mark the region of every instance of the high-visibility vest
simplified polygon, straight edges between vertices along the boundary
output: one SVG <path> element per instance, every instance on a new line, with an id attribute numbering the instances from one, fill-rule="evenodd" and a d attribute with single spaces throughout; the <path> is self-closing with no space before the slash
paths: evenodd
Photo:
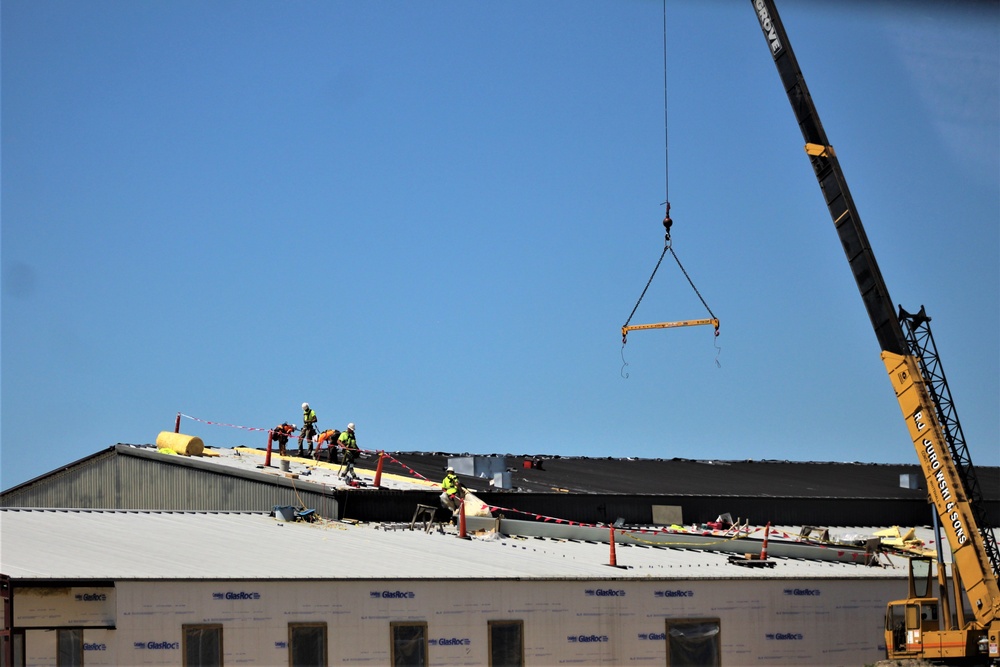
<path id="1" fill-rule="evenodd" d="M 317 419 L 315 411 L 310 408 L 310 409 L 303 411 L 303 421 L 305 425 L 310 425 L 316 423 Z"/>
<path id="2" fill-rule="evenodd" d="M 339 436 L 338 442 L 347 449 L 358 449 L 356 438 L 353 433 L 349 431 L 345 431 Z"/>
<path id="3" fill-rule="evenodd" d="M 442 482 L 442 490 L 449 495 L 455 495 L 458 491 L 458 481 L 457 476 L 453 474 L 448 474 Z"/>

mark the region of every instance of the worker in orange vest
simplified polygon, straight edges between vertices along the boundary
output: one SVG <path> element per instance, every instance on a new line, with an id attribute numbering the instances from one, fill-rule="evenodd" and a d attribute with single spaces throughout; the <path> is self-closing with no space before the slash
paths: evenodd
<path id="1" fill-rule="evenodd" d="M 286 454 L 286 445 L 290 436 L 296 429 L 296 425 L 283 422 L 282 424 L 272 429 L 272 438 L 278 442 L 280 455 L 285 456 Z"/>
<path id="2" fill-rule="evenodd" d="M 336 445 L 341 432 L 335 429 L 327 429 L 318 435 L 315 457 L 318 461 L 320 457 L 320 452 L 324 443 L 327 443 L 329 456 L 328 461 L 332 463 L 336 461 Z"/>

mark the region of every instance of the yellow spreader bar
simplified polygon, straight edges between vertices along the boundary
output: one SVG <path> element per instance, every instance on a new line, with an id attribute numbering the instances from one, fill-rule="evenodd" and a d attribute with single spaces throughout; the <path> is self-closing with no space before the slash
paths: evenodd
<path id="1" fill-rule="evenodd" d="M 684 320 L 684 321 L 655 323 L 649 324 L 631 325 L 622 327 L 622 334 L 623 344 L 625 343 L 628 332 L 630 331 L 667 328 L 673 328 L 689 326 L 707 325 L 712 324 L 717 336 L 719 332 L 719 319 L 709 318 L 711 319 Z"/>

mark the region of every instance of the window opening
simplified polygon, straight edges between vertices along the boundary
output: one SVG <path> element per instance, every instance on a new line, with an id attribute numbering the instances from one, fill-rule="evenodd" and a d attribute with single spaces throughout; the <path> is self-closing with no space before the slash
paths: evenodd
<path id="1" fill-rule="evenodd" d="M 289 666 L 294 667 L 327 667 L 327 623 L 289 623 Z"/>
<path id="2" fill-rule="evenodd" d="M 5 667 L 9 665 L 12 667 L 25 667 L 26 663 L 24 647 L 24 630 L 12 630 L 10 635 L 8 644 L 5 648 L 5 652 L 0 660 L 0 666 Z"/>
<path id="3" fill-rule="evenodd" d="M 395 667 L 425 667 L 427 663 L 427 623 L 422 623 L 390 622 L 392 644 L 391 645 L 391 664 Z"/>
<path id="4" fill-rule="evenodd" d="M 679 620 L 667 619 L 666 624 L 667 650 L 667 663 L 669 667 L 721 667 L 720 619 L 683 619 Z"/>
<path id="5" fill-rule="evenodd" d="M 892 640 L 895 652 L 905 650 L 906 646 L 905 604 L 897 604 L 889 606 L 886 617 L 886 631 L 891 633 Z"/>
<path id="6" fill-rule="evenodd" d="M 517 620 L 497 620 L 488 622 L 489 630 L 489 667 L 523 667 L 524 663 L 523 638 L 523 621 Z"/>
<path id="7" fill-rule="evenodd" d="M 76 629 L 61 629 L 57 631 L 57 667 L 80 667 L 84 664 L 83 655 L 83 630 L 78 628 Z"/>
<path id="8" fill-rule="evenodd" d="M 211 624 L 209 625 L 183 625 L 183 651 L 185 667 L 222 667 L 223 663 L 222 624 Z"/>

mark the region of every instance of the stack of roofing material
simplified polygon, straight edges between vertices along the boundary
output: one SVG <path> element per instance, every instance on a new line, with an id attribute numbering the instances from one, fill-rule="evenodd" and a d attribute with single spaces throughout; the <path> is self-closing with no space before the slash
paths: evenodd
<path id="1" fill-rule="evenodd" d="M 156 445 L 158 450 L 165 450 L 187 456 L 201 456 L 205 449 L 204 443 L 200 437 L 164 431 L 159 433 L 156 439 Z"/>

